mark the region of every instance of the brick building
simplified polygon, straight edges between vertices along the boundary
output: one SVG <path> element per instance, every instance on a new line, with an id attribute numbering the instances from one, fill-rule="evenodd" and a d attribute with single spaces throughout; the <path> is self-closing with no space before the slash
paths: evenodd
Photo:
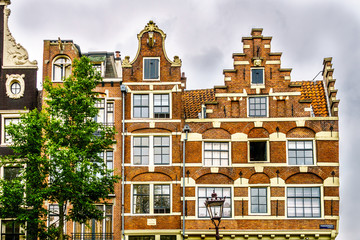
<path id="1" fill-rule="evenodd" d="M 1 133 L 0 146 L 0 155 L 5 155 L 12 154 L 12 150 L 8 146 L 12 143 L 11 138 L 6 134 L 5 127 L 11 123 L 17 123 L 21 114 L 38 107 L 38 91 L 36 87 L 37 81 L 37 72 L 38 66 L 36 61 L 30 61 L 28 55 L 27 50 L 20 44 L 16 42 L 9 29 L 8 24 L 10 13 L 8 6 L 11 0 L 0 0 L 0 61 L 0 113 L 0 129 Z M 1 223 L 1 239 L 14 239 L 11 237 L 18 237 L 24 235 L 20 232 L 21 226 L 10 219 L 0 219 Z M 8 164 L 0 167 L 0 175 L 3 179 L 10 180 L 14 178 L 19 173 L 20 167 Z"/>
<path id="2" fill-rule="evenodd" d="M 252 29 L 251 36 L 243 38 L 243 53 L 233 53 L 234 68 L 224 70 L 224 85 L 208 89 L 185 91 L 186 79 L 180 72 L 181 61 L 176 55 L 172 62 L 166 55 L 164 42 L 166 35 L 151 21 L 138 35 L 139 46 L 137 54 L 132 61 L 126 56 L 123 62 L 123 76 L 122 83 L 126 88 L 124 125 L 124 220 L 123 233 L 126 239 L 133 240 L 155 239 L 159 240 L 188 239 L 214 239 L 215 230 L 209 229 L 212 225 L 203 203 L 214 191 L 221 197 L 226 197 L 223 216 L 221 235 L 223 239 L 333 239 L 337 236 L 339 218 L 339 185 L 338 132 L 338 110 L 331 58 L 324 58 L 323 81 L 291 81 L 291 69 L 281 68 L 281 53 L 271 53 L 271 37 L 264 37 L 261 29 Z M 186 124 L 191 130 L 188 136 L 182 131 Z M 185 196 L 181 193 L 185 186 Z"/>
<path id="3" fill-rule="evenodd" d="M 214 239 L 214 232 L 203 203 L 215 191 L 219 196 L 226 197 L 220 235 L 225 239 L 310 239 L 328 240 L 335 239 L 338 231 L 339 215 L 338 101 L 336 97 L 335 81 L 330 57 L 324 60 L 323 81 L 290 81 L 291 69 L 281 67 L 281 53 L 271 53 L 271 37 L 262 37 L 262 29 L 252 29 L 250 37 L 243 37 L 243 53 L 233 53 L 234 68 L 224 70 L 224 85 L 202 90 L 186 90 L 186 78 L 181 72 L 181 61 L 177 55 L 171 60 L 165 52 L 165 33 L 150 21 L 138 35 L 139 48 L 132 61 L 128 56 L 122 62 L 118 53 L 100 52 L 82 53 L 79 47 L 70 40 L 44 40 L 43 76 L 61 84 L 62 78 L 71 74 L 71 62 L 82 55 L 88 56 L 103 76 L 103 82 L 96 88 L 100 94 L 98 122 L 115 126 L 117 144 L 103 153 L 104 159 L 122 179 L 115 188 L 115 194 L 109 198 L 106 204 L 98 206 L 104 210 L 104 221 L 90 221 L 88 226 L 68 222 L 65 231 L 75 239 L 153 240 Z M 35 63 L 26 62 L 24 70 L 2 69 L 1 78 L 3 82 L 5 74 L 23 74 L 35 77 L 36 71 Z M 47 204 L 50 211 L 49 224 L 56 222 L 57 204 Z M 191 129 L 187 135 L 183 130 L 186 125 Z M 34 86 L 32 98 L 37 95 Z"/>

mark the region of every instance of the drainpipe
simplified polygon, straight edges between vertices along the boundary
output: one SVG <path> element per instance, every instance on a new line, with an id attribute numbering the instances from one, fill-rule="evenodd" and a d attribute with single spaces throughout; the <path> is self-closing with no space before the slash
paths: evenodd
<path id="1" fill-rule="evenodd" d="M 188 139 L 188 134 L 191 130 L 188 124 L 185 124 L 183 130 L 183 131 L 185 134 L 185 136 L 183 140 L 183 177 L 182 175 L 183 179 L 183 214 L 183 239 L 185 239 L 185 202 L 186 204 L 185 197 L 185 162 L 186 158 L 185 155 L 186 146 L 186 142 Z"/>
<path id="2" fill-rule="evenodd" d="M 125 151 L 125 105 L 125 98 L 127 90 L 125 85 L 121 85 L 120 87 L 122 94 L 122 164 L 121 187 L 121 223 L 122 235 L 122 239 L 125 240 L 124 225 L 124 188 L 125 180 L 124 169 L 125 155 L 124 157 Z"/>

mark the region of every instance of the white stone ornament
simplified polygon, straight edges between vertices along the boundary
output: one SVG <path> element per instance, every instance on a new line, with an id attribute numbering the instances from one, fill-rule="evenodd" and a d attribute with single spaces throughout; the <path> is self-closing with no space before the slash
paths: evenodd
<path id="1" fill-rule="evenodd" d="M 8 24 L 8 20 L 11 10 L 5 7 L 4 12 L 4 50 L 3 67 L 6 68 L 37 68 L 37 61 L 30 61 L 28 58 L 28 53 L 26 49 L 20 44 L 16 42 L 9 29 Z"/>
<path id="2" fill-rule="evenodd" d="M 7 78 L 5 85 L 7 97 L 14 99 L 18 99 L 24 96 L 25 87 L 25 83 L 24 79 L 25 75 L 23 74 L 6 74 L 6 78 Z"/>

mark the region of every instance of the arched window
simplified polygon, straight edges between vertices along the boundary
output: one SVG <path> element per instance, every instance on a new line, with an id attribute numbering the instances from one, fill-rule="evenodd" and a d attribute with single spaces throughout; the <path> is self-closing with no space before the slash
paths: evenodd
<path id="1" fill-rule="evenodd" d="M 71 73 L 71 61 L 68 57 L 63 56 L 59 57 L 53 62 L 53 64 L 52 81 L 63 81 L 63 79 L 69 77 Z"/>

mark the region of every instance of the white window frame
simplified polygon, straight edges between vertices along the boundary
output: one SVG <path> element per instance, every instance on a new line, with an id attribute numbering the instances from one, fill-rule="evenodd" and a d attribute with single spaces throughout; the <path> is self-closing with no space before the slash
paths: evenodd
<path id="1" fill-rule="evenodd" d="M 161 61 L 160 57 L 143 57 L 143 69 L 142 74 L 144 82 L 145 81 L 160 81 L 160 68 L 161 70 L 160 65 L 160 59 Z M 145 76 L 145 59 L 157 59 L 159 60 L 158 69 L 158 78 L 156 79 L 146 79 Z"/>
<path id="2" fill-rule="evenodd" d="M 145 91 L 139 91 L 135 92 L 132 92 L 131 95 L 131 119 L 158 119 L 165 120 L 172 119 L 172 92 L 170 91 Z M 162 95 L 161 94 L 166 95 L 164 94 L 168 94 L 169 96 L 169 118 L 154 118 L 154 95 Z M 145 118 L 142 118 L 134 117 L 134 95 L 148 95 L 149 97 L 149 117 Z"/>
<path id="3" fill-rule="evenodd" d="M 103 124 L 107 126 L 114 126 L 115 124 L 115 101 L 107 98 L 96 98 L 101 101 L 102 99 L 104 102 L 104 118 L 104 122 L 100 124 Z M 113 105 L 113 122 L 108 123 L 108 106 L 106 105 L 110 104 L 111 102 Z M 98 109 L 103 109 L 98 107 L 97 107 L 96 103 L 95 106 Z M 99 123 L 101 122 L 96 121 Z"/>
<path id="4" fill-rule="evenodd" d="M 255 184 L 257 185 L 250 185 L 248 189 L 249 202 L 248 205 L 248 214 L 251 215 L 260 215 L 264 216 L 271 215 L 271 207 L 270 192 L 270 188 L 269 184 L 265 185 L 259 184 Z M 267 212 L 265 213 L 252 213 L 251 208 L 251 189 L 253 188 L 266 188 L 267 200 L 266 198 L 267 206 Z"/>
<path id="5" fill-rule="evenodd" d="M 130 214 L 136 216 L 146 215 L 147 216 L 151 215 L 160 216 L 172 215 L 173 211 L 172 208 L 173 204 L 173 200 L 172 183 L 170 182 L 139 182 L 135 183 L 131 183 L 131 210 Z M 169 186 L 170 198 L 170 213 L 154 213 L 154 185 L 167 185 Z M 149 185 L 149 213 L 134 213 L 134 186 L 137 185 Z"/>
<path id="6" fill-rule="evenodd" d="M 131 139 L 131 165 L 134 166 L 171 166 L 172 164 L 172 135 L 168 134 L 132 134 Z M 133 160 L 134 152 L 134 137 L 148 137 L 149 139 L 149 164 L 145 164 L 137 165 L 139 164 L 134 164 L 134 158 Z M 169 164 L 154 164 L 154 137 L 169 137 Z"/>
<path id="7" fill-rule="evenodd" d="M 298 220 L 303 219 L 311 220 L 314 219 L 323 219 L 325 215 L 324 208 L 324 192 L 323 185 L 321 184 L 290 184 L 285 186 L 285 218 L 288 219 Z M 320 217 L 288 217 L 288 194 L 287 196 L 288 189 L 289 187 L 294 188 L 298 188 L 296 187 L 302 188 L 319 187 L 320 189 Z"/>
<path id="8" fill-rule="evenodd" d="M 247 160 L 248 158 L 248 163 L 269 163 L 271 158 L 270 157 L 270 142 L 268 138 L 250 138 L 249 140 L 248 138 L 247 145 L 248 149 L 248 153 Z M 250 142 L 266 142 L 266 161 L 251 161 L 250 158 Z"/>
<path id="9" fill-rule="evenodd" d="M 265 68 L 263 67 L 252 67 L 251 69 L 250 76 L 250 80 L 251 86 L 256 86 L 258 87 L 265 86 Z M 251 72 L 254 70 L 262 70 L 263 72 L 263 79 L 262 83 L 252 83 L 252 77 L 253 73 Z"/>
<path id="10" fill-rule="evenodd" d="M 265 118 L 269 117 L 269 99 L 271 99 L 267 96 L 261 95 L 257 96 L 259 95 L 252 95 L 247 97 L 247 117 L 252 118 Z M 249 115 L 250 109 L 250 103 L 249 99 L 251 98 L 266 98 L 266 116 L 251 116 Z"/>
<path id="11" fill-rule="evenodd" d="M 54 82 L 63 82 L 63 79 L 66 78 L 66 70 L 64 73 L 64 78 L 60 80 L 56 79 L 54 79 L 54 64 L 57 60 L 61 58 L 65 58 L 69 60 L 70 62 L 70 76 L 72 72 L 72 65 L 73 61 L 72 60 L 69 56 L 65 55 L 58 55 L 60 56 L 56 56 L 53 60 L 51 66 L 51 81 Z"/>
<path id="12" fill-rule="evenodd" d="M 317 165 L 316 148 L 316 140 L 313 138 L 288 138 L 286 141 L 286 157 L 287 165 L 290 166 L 315 166 Z M 312 141 L 313 147 L 313 164 L 309 165 L 296 165 L 298 164 L 293 165 L 289 163 L 289 141 Z"/>
<path id="13" fill-rule="evenodd" d="M 12 142 L 6 143 L 5 140 L 5 119 L 19 118 L 18 119 L 20 120 L 21 115 L 19 114 L 2 114 L 1 117 L 1 145 L 3 145 L 7 146 L 12 144 Z"/>
<path id="14" fill-rule="evenodd" d="M 105 217 L 101 220 L 102 222 L 103 232 L 101 233 L 106 234 L 114 234 L 114 205 L 112 204 L 94 204 L 97 206 L 102 206 L 103 208 L 103 217 Z M 106 206 L 111 206 L 112 210 L 112 212 L 111 219 L 112 217 L 111 224 L 112 232 L 110 233 L 106 233 Z M 81 224 L 81 233 L 77 233 L 76 230 L 76 223 L 77 222 L 73 221 L 73 233 L 77 234 L 81 234 L 81 235 L 85 233 L 85 228 L 86 228 L 85 224 Z M 92 220 L 91 218 L 90 220 Z M 90 232 L 89 234 L 91 234 Z"/>
<path id="15" fill-rule="evenodd" d="M 203 141 L 202 144 L 202 163 L 203 167 L 231 167 L 232 163 L 231 158 L 231 141 L 229 140 L 210 139 L 206 139 L 206 141 Z M 228 165 L 224 166 L 220 165 L 205 165 L 205 143 L 228 143 Z"/>
<path id="16" fill-rule="evenodd" d="M 200 184 L 202 185 L 197 185 L 195 191 L 195 198 L 196 202 L 195 211 L 195 218 L 198 220 L 204 220 L 209 219 L 211 218 L 203 217 L 199 218 L 199 211 L 198 213 L 199 205 L 199 188 L 230 188 L 231 200 L 231 217 L 227 218 L 228 217 L 224 217 L 221 219 L 229 220 L 234 219 L 235 215 L 234 194 L 234 185 L 223 185 L 205 184 Z"/>

